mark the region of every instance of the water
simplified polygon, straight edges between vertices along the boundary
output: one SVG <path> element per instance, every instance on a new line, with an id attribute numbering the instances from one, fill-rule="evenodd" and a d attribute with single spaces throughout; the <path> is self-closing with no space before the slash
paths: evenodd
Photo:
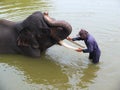
<path id="1" fill-rule="evenodd" d="M 120 66 L 120 62 L 119 58 L 120 54 L 120 38 L 119 40 L 120 32 L 120 1 L 118 0 L 0 0 L 0 18 L 2 18 L 14 21 L 19 21 L 23 20 L 32 13 L 36 11 L 48 11 L 51 17 L 61 20 L 65 20 L 69 22 L 72 26 L 73 30 L 70 36 L 73 37 L 78 33 L 79 29 L 83 28 L 90 32 L 96 39 L 101 49 L 102 53 L 101 59 L 99 64 L 97 65 L 92 64 L 88 59 L 88 54 L 78 53 L 76 52 L 57 45 L 55 45 L 47 50 L 45 54 L 43 54 L 41 58 L 36 58 L 38 59 L 23 56 L 19 55 L 0 55 L 0 90 L 120 90 L 120 74 L 119 70 Z M 65 42 L 70 43 L 66 39 Z M 85 44 L 82 42 L 78 42 L 80 43 Z"/>

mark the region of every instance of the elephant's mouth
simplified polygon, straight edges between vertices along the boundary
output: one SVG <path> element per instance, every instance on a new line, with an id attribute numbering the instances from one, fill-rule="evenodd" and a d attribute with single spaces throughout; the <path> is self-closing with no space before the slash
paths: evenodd
<path id="1" fill-rule="evenodd" d="M 69 45 L 61 40 L 60 42 L 59 40 L 59 44 L 69 49 L 76 50 L 79 48 L 74 47 L 70 45 Z"/>

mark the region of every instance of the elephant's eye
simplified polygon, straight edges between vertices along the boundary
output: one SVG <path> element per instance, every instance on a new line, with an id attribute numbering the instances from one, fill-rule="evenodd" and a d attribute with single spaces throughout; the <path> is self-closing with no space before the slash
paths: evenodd
<path id="1" fill-rule="evenodd" d="M 62 31 L 64 29 L 61 27 L 59 27 L 56 29 Z"/>

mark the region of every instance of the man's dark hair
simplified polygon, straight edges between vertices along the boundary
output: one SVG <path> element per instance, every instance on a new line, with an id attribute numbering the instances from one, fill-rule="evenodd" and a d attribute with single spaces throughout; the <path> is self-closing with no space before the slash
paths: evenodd
<path id="1" fill-rule="evenodd" d="M 82 28 L 79 32 L 80 37 L 85 38 L 87 37 L 88 33 L 86 30 L 83 29 Z"/>

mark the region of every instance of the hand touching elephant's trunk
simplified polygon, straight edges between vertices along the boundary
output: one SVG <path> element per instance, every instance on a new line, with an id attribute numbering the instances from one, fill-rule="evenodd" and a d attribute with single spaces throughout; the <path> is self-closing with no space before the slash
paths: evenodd
<path id="1" fill-rule="evenodd" d="M 53 19 L 48 16 L 48 13 L 45 12 L 44 15 L 44 19 L 48 25 L 54 27 L 54 30 L 50 31 L 55 34 L 53 35 L 56 35 L 56 38 L 60 39 L 58 41 L 65 39 L 69 34 L 70 36 L 71 30 L 72 32 L 72 27 L 71 26 L 68 22 L 61 20 L 61 21 Z M 56 32 L 55 30 L 56 27 Z"/>

